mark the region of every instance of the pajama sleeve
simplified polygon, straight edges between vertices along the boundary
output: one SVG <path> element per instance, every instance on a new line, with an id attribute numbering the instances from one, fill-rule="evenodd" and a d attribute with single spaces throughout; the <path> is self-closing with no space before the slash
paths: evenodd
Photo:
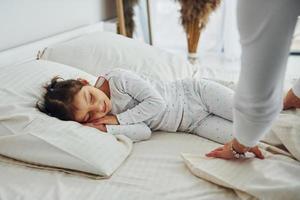
<path id="1" fill-rule="evenodd" d="M 107 131 L 109 133 L 115 135 L 120 134 L 124 135 L 128 137 L 133 141 L 135 142 L 149 139 L 151 135 L 151 130 L 145 123 L 141 122 L 141 123 L 126 125 L 106 125 Z"/>
<path id="2" fill-rule="evenodd" d="M 300 98 L 300 77 L 292 88 L 293 93 L 299 98 Z"/>
<path id="3" fill-rule="evenodd" d="M 135 124 L 149 119 L 159 114 L 165 109 L 166 105 L 165 101 L 156 89 L 148 82 L 140 77 L 136 74 L 132 72 L 124 70 L 119 70 L 118 82 L 119 82 L 120 91 L 128 95 L 132 98 L 139 102 L 136 106 L 123 112 L 116 115 L 120 124 L 122 125 Z"/>

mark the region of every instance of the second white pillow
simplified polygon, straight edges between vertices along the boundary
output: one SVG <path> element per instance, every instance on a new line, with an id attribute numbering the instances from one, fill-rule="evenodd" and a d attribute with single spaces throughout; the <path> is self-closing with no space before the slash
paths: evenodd
<path id="1" fill-rule="evenodd" d="M 123 36 L 108 32 L 96 32 L 91 34 L 90 34 L 73 39 L 66 42 L 54 45 L 47 48 L 40 57 L 42 59 L 54 61 L 75 67 L 97 76 L 101 73 L 109 68 L 121 68 L 131 70 L 155 79 L 166 80 L 170 80 L 181 79 L 187 77 L 192 77 L 195 70 L 193 65 L 188 62 L 186 58 L 175 55 L 135 40 Z"/>

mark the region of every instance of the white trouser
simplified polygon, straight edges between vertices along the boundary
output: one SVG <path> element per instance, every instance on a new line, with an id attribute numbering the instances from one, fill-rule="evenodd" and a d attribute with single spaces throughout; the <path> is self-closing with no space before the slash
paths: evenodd
<path id="1" fill-rule="evenodd" d="M 233 138 L 233 125 L 232 121 L 233 117 L 232 111 L 233 107 L 233 99 L 234 91 L 218 83 L 209 80 L 201 79 L 202 80 L 186 81 L 184 82 L 185 94 L 185 101 L 183 118 L 178 131 L 183 131 L 193 133 L 206 138 L 220 143 L 224 143 L 228 141 Z"/>
<path id="2" fill-rule="evenodd" d="M 300 0 L 239 0 L 238 5 L 238 24 L 242 48 L 241 71 L 234 101 L 234 128 L 233 133 L 235 138 L 241 143 L 247 146 L 254 146 L 271 127 L 272 123 L 276 118 L 282 108 L 282 97 L 283 83 L 290 46 L 297 18 L 300 13 Z"/>

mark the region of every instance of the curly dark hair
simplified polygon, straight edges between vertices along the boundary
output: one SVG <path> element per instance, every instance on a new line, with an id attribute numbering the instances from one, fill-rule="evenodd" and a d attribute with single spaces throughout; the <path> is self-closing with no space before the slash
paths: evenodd
<path id="1" fill-rule="evenodd" d="M 43 97 L 43 102 L 39 101 L 36 104 L 36 108 L 42 112 L 50 116 L 55 117 L 62 120 L 69 121 L 71 120 L 74 121 L 74 112 L 75 108 L 72 104 L 74 97 L 81 89 L 84 85 L 80 80 L 68 79 L 70 80 L 65 80 L 57 76 L 52 79 L 50 83 L 45 85 L 44 87 L 46 91 Z"/>

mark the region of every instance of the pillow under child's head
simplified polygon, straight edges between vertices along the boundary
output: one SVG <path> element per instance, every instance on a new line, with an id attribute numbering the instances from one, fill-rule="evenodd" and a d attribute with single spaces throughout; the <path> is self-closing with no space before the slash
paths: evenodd
<path id="1" fill-rule="evenodd" d="M 71 121 L 63 121 L 40 112 L 36 107 L 36 101 L 41 100 L 44 93 L 43 85 L 52 78 L 58 74 L 67 79 L 73 79 L 81 77 L 93 84 L 97 78 L 77 69 L 60 64 L 42 60 L 29 62 L 21 65 L 4 67 L 0 67 L 0 92 L 1 96 L 0 101 L 0 154 L 9 157 L 41 166 L 50 167 L 54 167 L 54 169 L 68 169 L 74 172 L 74 170 L 86 172 L 102 176 L 110 176 L 121 164 L 129 154 L 131 150 L 131 141 L 123 135 L 118 139 L 111 135 L 100 131 L 94 128 L 83 126 L 79 123 Z M 56 79 L 52 84 L 59 84 L 60 80 Z"/>

